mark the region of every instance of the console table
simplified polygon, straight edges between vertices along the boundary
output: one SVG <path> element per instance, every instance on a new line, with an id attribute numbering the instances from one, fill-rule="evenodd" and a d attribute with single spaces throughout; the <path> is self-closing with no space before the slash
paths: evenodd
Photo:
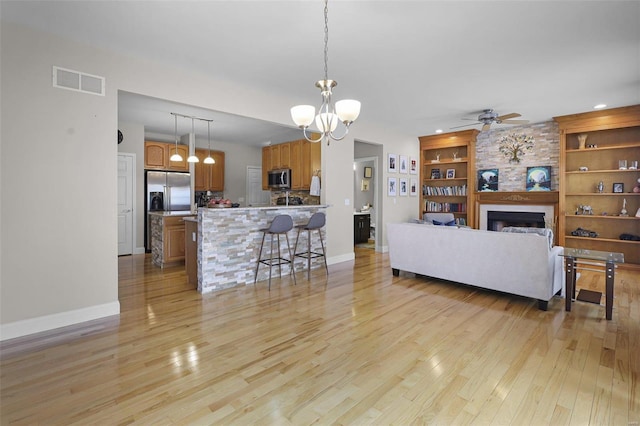
<path id="1" fill-rule="evenodd" d="M 591 250 L 568 248 L 564 248 L 562 255 L 565 259 L 566 286 L 565 305 L 566 311 L 571 311 L 571 306 L 572 302 L 575 298 L 576 286 L 576 269 L 582 269 L 600 271 L 603 269 L 592 269 L 587 266 L 604 267 L 605 277 L 605 303 L 606 319 L 611 321 L 612 317 L 615 268 L 617 263 L 624 263 L 624 255 L 620 253 Z"/>

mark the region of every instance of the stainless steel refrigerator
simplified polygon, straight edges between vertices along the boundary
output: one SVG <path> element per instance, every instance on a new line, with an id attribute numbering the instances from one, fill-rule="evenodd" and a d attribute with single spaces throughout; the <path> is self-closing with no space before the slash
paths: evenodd
<path id="1" fill-rule="evenodd" d="M 145 207 L 146 211 L 145 216 L 145 246 L 147 251 L 151 251 L 151 242 L 150 224 L 148 213 L 152 211 L 187 211 L 191 209 L 191 178 L 189 173 L 175 172 L 147 171 L 145 178 L 146 186 Z"/>

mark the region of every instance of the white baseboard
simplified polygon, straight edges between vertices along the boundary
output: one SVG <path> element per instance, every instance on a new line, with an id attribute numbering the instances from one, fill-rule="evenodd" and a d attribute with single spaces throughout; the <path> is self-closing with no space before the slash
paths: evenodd
<path id="1" fill-rule="evenodd" d="M 327 258 L 327 265 L 331 265 L 344 262 L 351 261 L 355 260 L 355 254 L 355 252 L 348 253 L 341 255 Z"/>
<path id="2" fill-rule="evenodd" d="M 144 254 L 145 252 L 145 247 L 136 247 L 138 248 L 134 248 L 133 253 L 134 254 Z"/>
<path id="3" fill-rule="evenodd" d="M 0 325 L 0 341 L 11 339 L 54 329 L 106 317 L 120 314 L 120 304 L 118 300 L 110 303 L 69 311 L 33 318 Z"/>

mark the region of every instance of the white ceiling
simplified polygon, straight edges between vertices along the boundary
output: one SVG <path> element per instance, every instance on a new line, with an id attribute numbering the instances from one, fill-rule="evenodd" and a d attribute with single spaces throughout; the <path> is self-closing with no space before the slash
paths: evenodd
<path id="1" fill-rule="evenodd" d="M 419 136 L 470 123 L 462 118 L 475 118 L 483 108 L 493 108 L 500 114 L 517 112 L 533 123 L 547 121 L 554 116 L 588 111 L 601 102 L 613 107 L 640 104 L 640 1 L 360 1 L 332 0 L 329 5 L 329 77 L 340 82 L 334 92 L 335 99 L 352 98 L 362 101 L 361 121 L 375 122 Z M 291 99 L 292 104 L 320 102 L 319 91 L 312 85 L 323 76 L 323 1 L 256 1 L 1 1 L 1 20 L 17 22 L 91 44 L 173 65 L 177 64 L 252 86 L 268 87 Z M 217 140 L 242 141 L 258 145 L 281 137 L 286 141 L 292 128 L 201 110 L 189 111 L 185 106 L 124 93 L 119 102 L 119 119 L 143 123 L 149 132 L 173 135 L 172 110 L 218 120 L 212 127 L 212 137 Z M 294 128 L 293 139 L 301 134 Z"/>

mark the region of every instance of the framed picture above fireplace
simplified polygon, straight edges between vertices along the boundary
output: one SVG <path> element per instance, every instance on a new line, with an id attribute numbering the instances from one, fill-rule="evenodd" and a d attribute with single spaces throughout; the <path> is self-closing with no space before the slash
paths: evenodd
<path id="1" fill-rule="evenodd" d="M 477 171 L 478 192 L 498 191 L 498 185 L 499 169 L 482 169 Z"/>
<path id="2" fill-rule="evenodd" d="M 526 180 L 526 191 L 551 191 L 551 166 L 537 166 L 535 167 L 527 167 Z"/>

